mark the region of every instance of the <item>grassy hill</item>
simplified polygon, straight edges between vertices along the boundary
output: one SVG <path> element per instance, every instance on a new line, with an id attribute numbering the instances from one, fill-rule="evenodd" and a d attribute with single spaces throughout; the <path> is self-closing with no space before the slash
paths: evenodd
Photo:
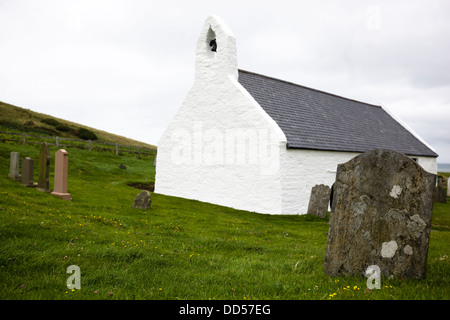
<path id="1" fill-rule="evenodd" d="M 144 147 L 157 150 L 155 145 L 148 144 L 124 137 L 72 122 L 41 113 L 36 112 L 9 104 L 0 101 L 0 131 L 26 133 L 48 136 L 56 136 L 77 139 L 81 139 L 84 137 L 80 133 L 80 129 L 84 129 L 94 133 L 97 138 L 96 140 L 100 142 L 116 143 L 125 145 L 129 145 L 139 147 Z"/>
<path id="2" fill-rule="evenodd" d="M 109 152 L 90 152 L 78 149 L 69 149 L 69 192 L 74 200 L 66 201 L 8 179 L 10 151 L 37 159 L 39 146 L 0 143 L 0 299 L 105 299 L 301 299 L 364 299 L 450 299 L 450 247 L 450 204 L 435 204 L 427 268 L 427 278 L 423 280 L 382 279 L 381 290 L 367 290 L 365 278 L 327 276 L 322 272 L 328 231 L 328 221 L 308 216 L 274 216 L 257 214 L 185 199 L 153 194 L 151 208 L 147 210 L 133 209 L 132 203 L 139 190 L 128 186 L 129 182 L 153 182 L 155 170 L 152 159 L 137 159 L 133 156 L 116 156 Z M 78 265 L 81 271 L 81 290 L 67 290 L 66 282 L 69 275 L 65 271 L 69 265 Z M 53 171 L 55 147 L 51 147 L 50 187 L 53 188 Z M 123 163 L 128 169 L 118 168 Z M 35 165 L 35 181 L 38 175 Z"/>

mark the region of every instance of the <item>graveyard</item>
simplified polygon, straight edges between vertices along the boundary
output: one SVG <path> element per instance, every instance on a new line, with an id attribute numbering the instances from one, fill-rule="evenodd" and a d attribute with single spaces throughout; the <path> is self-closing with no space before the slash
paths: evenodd
<path id="1" fill-rule="evenodd" d="M 214 299 L 251 300 L 255 299 L 312 300 L 389 300 L 416 299 L 437 300 L 450 298 L 450 264 L 448 259 L 450 238 L 450 203 L 434 203 L 425 279 L 406 279 L 382 277 L 380 289 L 368 289 L 365 276 L 329 276 L 323 272 L 330 219 L 307 215 L 264 215 L 190 200 L 151 193 L 151 206 L 146 209 L 133 208 L 133 200 L 142 191 L 127 184 L 150 184 L 154 182 L 154 158 L 124 154 L 117 156 L 110 152 L 91 152 L 74 148 L 68 150 L 68 191 L 72 200 L 64 200 L 59 197 L 22 184 L 8 177 L 11 152 L 19 152 L 21 157 L 34 159 L 33 181 L 37 182 L 39 177 L 38 166 L 41 146 L 0 143 L 0 280 L 0 299 L 78 299 L 119 300 L 142 299 Z M 65 284 L 69 275 L 65 270 L 72 265 L 80 266 L 81 274 L 81 288 L 69 290 Z M 56 146 L 49 146 L 50 163 L 49 178 L 49 190 L 54 190 L 55 158 Z"/>

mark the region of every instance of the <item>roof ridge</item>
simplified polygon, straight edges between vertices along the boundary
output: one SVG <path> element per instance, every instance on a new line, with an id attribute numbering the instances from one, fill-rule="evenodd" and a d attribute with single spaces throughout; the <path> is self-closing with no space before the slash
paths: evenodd
<path id="1" fill-rule="evenodd" d="M 239 72 L 242 72 L 255 75 L 269 79 L 278 81 L 310 90 L 311 90 L 329 95 L 343 99 L 367 105 L 373 107 L 382 108 L 382 106 L 369 103 L 345 97 L 335 94 L 316 89 L 302 85 L 289 81 L 284 80 L 269 76 L 249 71 L 248 70 L 238 69 Z"/>

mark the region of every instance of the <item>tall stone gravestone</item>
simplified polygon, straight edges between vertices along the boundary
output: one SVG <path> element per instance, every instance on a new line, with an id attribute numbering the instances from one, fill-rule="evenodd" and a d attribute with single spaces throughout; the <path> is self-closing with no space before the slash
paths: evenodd
<path id="1" fill-rule="evenodd" d="M 19 173 L 20 153 L 18 152 L 11 152 L 10 155 L 10 169 L 9 178 L 16 181 L 21 181 L 21 176 Z"/>
<path id="2" fill-rule="evenodd" d="M 332 276 L 345 274 L 359 276 L 363 276 L 367 268 L 372 265 L 379 266 L 382 275 L 403 278 L 424 278 L 425 276 L 433 200 L 432 196 L 437 176 L 423 170 L 417 163 L 401 153 L 385 150 L 374 150 L 357 156 L 346 163 L 338 165 L 333 198 L 334 210 L 330 217 L 324 268 L 325 273 Z"/>
<path id="3" fill-rule="evenodd" d="M 67 192 L 68 188 L 67 189 L 68 183 L 68 152 L 63 149 L 59 149 L 55 154 L 55 163 L 54 186 L 54 190 L 51 194 L 58 196 L 64 200 L 71 200 L 71 195 Z"/>
<path id="4" fill-rule="evenodd" d="M 43 143 L 41 147 L 40 153 L 39 164 L 39 172 L 37 189 L 44 192 L 50 192 L 49 181 L 49 176 L 50 156 L 49 149 L 47 143 Z"/>
<path id="5" fill-rule="evenodd" d="M 35 187 L 36 185 L 33 180 L 34 168 L 34 160 L 29 157 L 26 157 L 22 159 L 22 167 L 21 184 L 28 187 Z"/>
<path id="6" fill-rule="evenodd" d="M 328 206 L 330 198 L 330 187 L 323 184 L 315 186 L 312 188 L 307 212 L 308 214 L 317 216 L 321 218 L 326 218 L 328 210 Z"/>

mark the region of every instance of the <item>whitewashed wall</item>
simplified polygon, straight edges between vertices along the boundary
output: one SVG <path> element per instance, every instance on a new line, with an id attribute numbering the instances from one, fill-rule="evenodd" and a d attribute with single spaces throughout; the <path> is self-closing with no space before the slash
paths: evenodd
<path id="1" fill-rule="evenodd" d="M 292 149 L 288 149 L 281 153 L 282 200 L 282 214 L 306 214 L 308 207 L 310 195 L 312 187 L 318 184 L 324 184 L 331 187 L 334 182 L 336 177 L 337 165 L 347 162 L 361 153 L 349 152 L 323 151 Z M 428 157 L 414 157 L 421 166 L 427 171 L 436 174 L 437 170 L 436 158 Z"/>
<path id="2" fill-rule="evenodd" d="M 421 166 L 427 171 L 434 174 L 437 174 L 437 158 L 433 157 L 415 157 L 413 158 L 417 158 L 417 163 Z"/>
<path id="3" fill-rule="evenodd" d="M 288 149 L 282 153 L 281 164 L 283 214 L 306 214 L 310 196 L 311 188 L 317 184 L 324 184 L 330 186 L 335 182 L 337 165 L 348 161 L 360 153 L 345 152 L 323 151 L 292 149 Z"/>
<path id="4" fill-rule="evenodd" d="M 281 185 L 279 165 L 280 151 L 286 146 L 286 139 L 283 133 L 273 119 L 269 117 L 251 96 L 238 82 L 235 38 L 225 25 L 219 18 L 212 16 L 206 20 L 197 44 L 196 59 L 196 72 L 194 84 L 180 108 L 158 143 L 158 158 L 156 170 L 155 192 L 163 194 L 198 200 L 255 212 L 281 214 Z M 217 42 L 217 53 L 211 52 L 209 44 L 214 37 Z"/>

